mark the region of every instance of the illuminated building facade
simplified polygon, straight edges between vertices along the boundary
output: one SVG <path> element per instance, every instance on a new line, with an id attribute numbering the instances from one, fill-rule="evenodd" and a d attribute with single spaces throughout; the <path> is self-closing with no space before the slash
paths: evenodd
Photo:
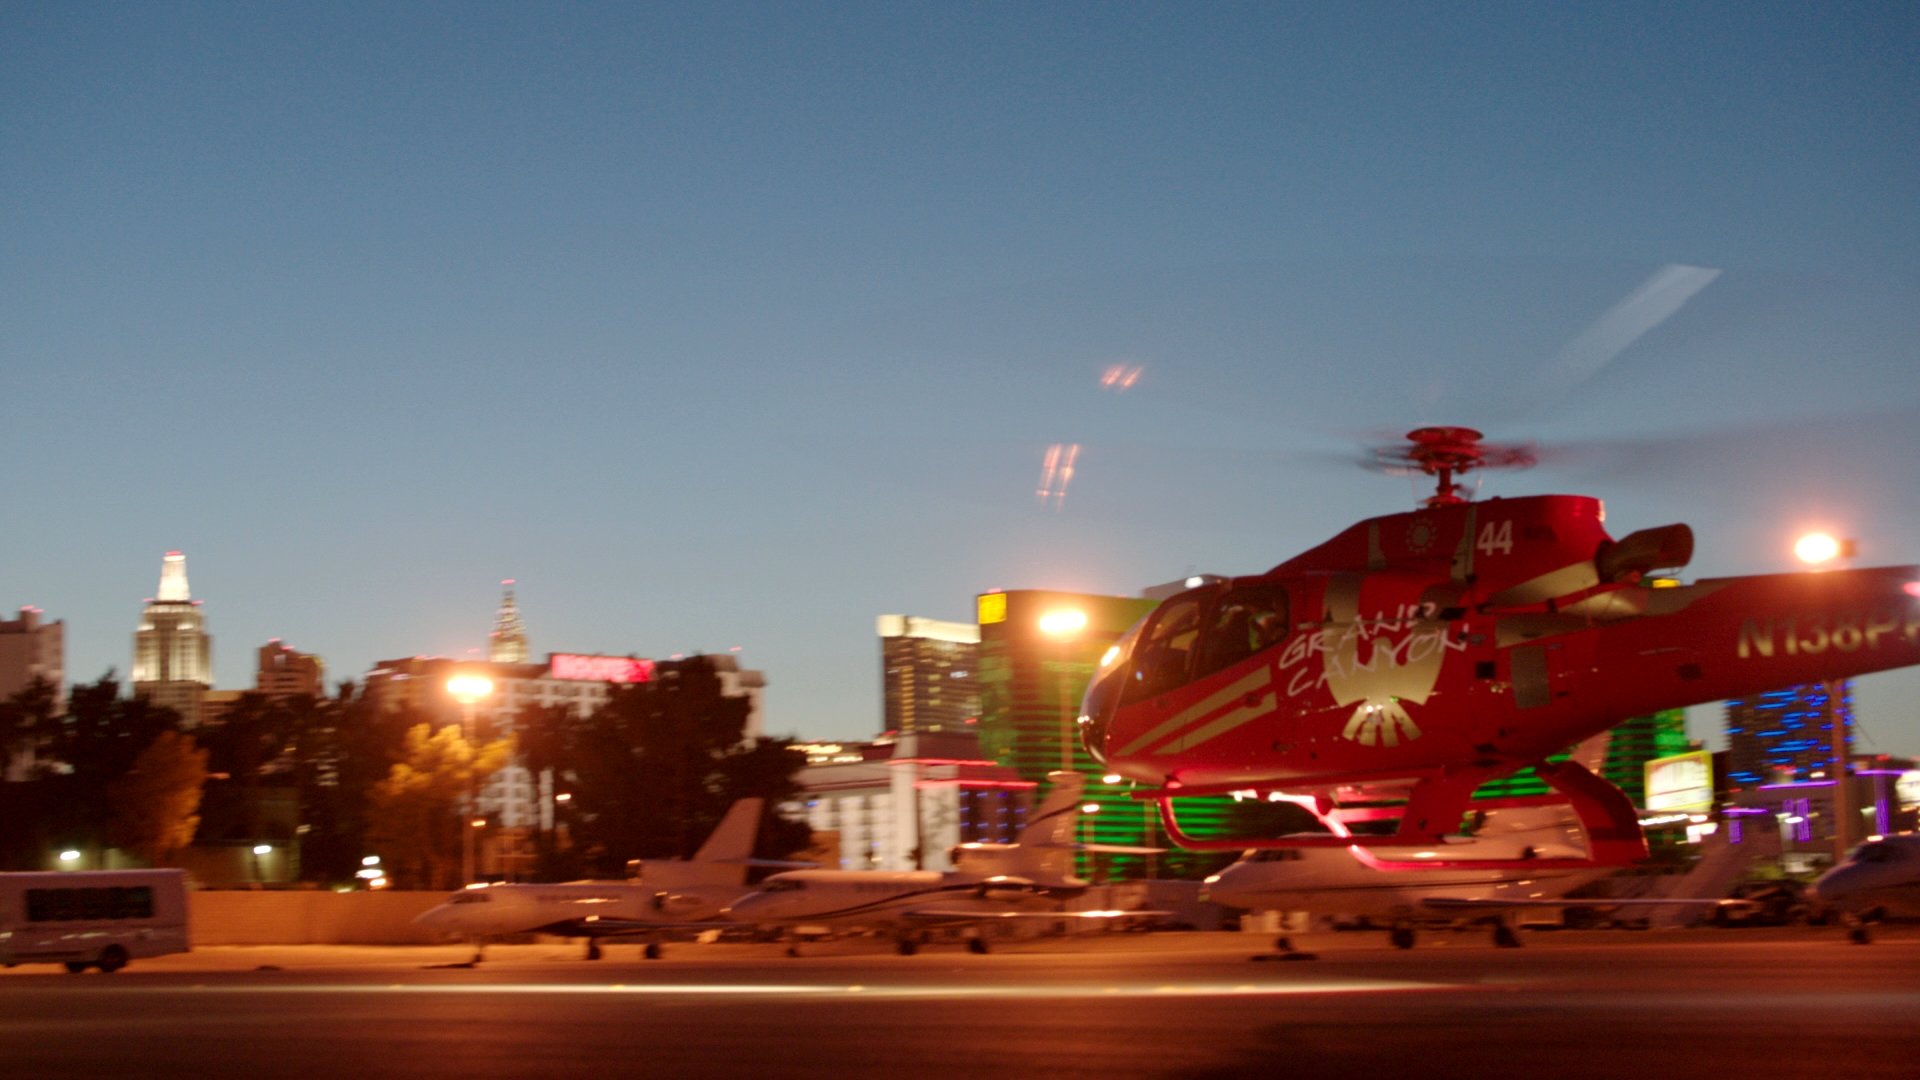
<path id="1" fill-rule="evenodd" d="M 1851 765 L 1852 705 L 1848 681 L 1798 685 L 1726 702 L 1725 717 L 1727 742 L 1725 783 L 1733 806 L 1727 813 L 1742 818 L 1741 832 L 1752 826 L 1751 814 L 1769 814 L 1781 840 L 1780 866 L 1792 873 L 1810 873 L 1831 856 L 1836 837 L 1836 776 L 1845 776 L 1849 813 L 1862 815 L 1847 831 L 1856 840 L 1876 830 L 1889 817 L 1885 796 L 1858 769 L 1836 769 L 1836 723 L 1843 761 Z"/>
<path id="2" fill-rule="evenodd" d="M 254 691 L 273 699 L 303 696 L 319 698 L 325 695 L 325 664 L 319 657 L 299 652 L 288 647 L 277 637 L 258 649 Z"/>
<path id="3" fill-rule="evenodd" d="M 165 553 L 157 596 L 147 601 L 134 642 L 133 692 L 160 706 L 175 710 L 189 728 L 200 723 L 202 699 L 212 685 L 211 647 L 199 601 L 191 600 L 184 554 L 177 550 Z"/>
<path id="4" fill-rule="evenodd" d="M 977 739 L 969 732 L 906 735 L 858 744 L 820 744 L 794 748 L 808 754 L 808 763 L 796 776 L 804 791 L 801 799 L 783 812 L 808 822 L 828 865 L 843 869 L 952 870 L 951 850 L 958 844 L 976 842 L 1011 843 L 1026 819 L 1036 784 L 982 756 Z"/>
<path id="5" fill-rule="evenodd" d="M 1674 709 L 1628 719 L 1582 744 L 1579 750 L 1554 756 L 1551 760 L 1558 761 L 1574 756 L 1625 793 L 1636 807 L 1645 807 L 1645 769 L 1647 762 L 1693 749 L 1687 733 L 1685 709 Z M 1488 783 L 1475 792 L 1478 798 L 1546 795 L 1551 789 L 1530 770 L 1523 770 L 1517 774 Z"/>
<path id="6" fill-rule="evenodd" d="M 882 647 L 884 730 L 901 735 L 966 730 L 976 722 L 980 709 L 979 686 L 976 674 L 980 635 L 977 625 L 902 615 L 880 615 L 876 624 Z"/>
<path id="7" fill-rule="evenodd" d="M 1844 682 L 1807 684 L 1727 701 L 1725 717 L 1728 749 L 1728 782 L 1731 787 L 1746 788 L 1765 784 L 1827 778 L 1833 774 L 1834 755 L 1833 723 L 1840 723 L 1842 744 L 1850 754 L 1852 721 L 1850 683 Z"/>
<path id="8" fill-rule="evenodd" d="M 527 634 L 518 610 L 513 587 L 515 583 L 512 578 L 502 581 L 503 596 L 489 640 L 489 660 L 498 663 L 525 663 L 529 658 Z"/>

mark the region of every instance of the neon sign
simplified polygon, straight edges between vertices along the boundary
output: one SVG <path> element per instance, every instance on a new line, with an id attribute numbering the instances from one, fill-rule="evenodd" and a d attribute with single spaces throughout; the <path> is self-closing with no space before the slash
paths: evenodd
<path id="1" fill-rule="evenodd" d="M 626 684 L 652 682 L 655 676 L 655 664 L 653 660 L 614 656 L 554 653 L 550 655 L 550 677 L 560 680 L 577 681 L 590 681 Z"/>

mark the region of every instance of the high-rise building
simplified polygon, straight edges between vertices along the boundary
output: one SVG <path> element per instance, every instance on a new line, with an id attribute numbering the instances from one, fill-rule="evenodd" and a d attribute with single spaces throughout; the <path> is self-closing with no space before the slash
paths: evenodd
<path id="1" fill-rule="evenodd" d="M 529 656 L 527 635 L 518 610 L 513 587 L 515 582 L 512 578 L 502 581 L 503 596 L 489 640 L 489 661 L 497 663 L 526 663 Z"/>
<path id="2" fill-rule="evenodd" d="M 1841 745 L 1850 753 L 1852 718 L 1849 682 L 1805 684 L 1727 701 L 1725 717 L 1728 748 L 1727 783 L 1734 788 L 1748 788 L 1773 783 L 1830 778 L 1834 773 L 1834 723 L 1840 724 Z"/>
<path id="3" fill-rule="evenodd" d="M 48 622 L 42 619 L 43 612 L 38 607 L 22 606 L 17 619 L 0 620 L 0 699 L 10 698 L 24 690 L 38 678 L 53 687 L 55 713 L 63 712 L 66 692 L 64 666 L 64 623 L 59 620 Z M 0 754 L 0 780 L 21 779 L 28 775 L 33 760 L 30 752 L 22 751 L 11 761 Z"/>
<path id="4" fill-rule="evenodd" d="M 211 648 L 199 602 L 191 599 L 184 554 L 172 550 L 164 555 L 157 597 L 147 600 L 134 642 L 133 691 L 158 705 L 174 709 L 190 727 L 200 723 L 202 698 L 212 685 Z"/>
<path id="5" fill-rule="evenodd" d="M 321 698 L 325 691 L 325 664 L 319 657 L 293 650 L 276 637 L 259 649 L 255 680 L 255 691 L 270 698 L 306 696 Z"/>
<path id="6" fill-rule="evenodd" d="M 980 635 L 978 625 L 943 621 L 907 615 L 882 615 L 877 618 L 883 669 L 883 730 L 900 735 L 966 730 L 976 722 L 981 708 L 977 669 Z"/>
<path id="7" fill-rule="evenodd" d="M 64 700 L 64 624 L 62 620 L 44 621 L 41 608 L 22 606 L 17 619 L 0 620 L 0 698 L 10 697 L 24 689 L 36 679 L 44 680 L 54 686 L 58 700 Z"/>

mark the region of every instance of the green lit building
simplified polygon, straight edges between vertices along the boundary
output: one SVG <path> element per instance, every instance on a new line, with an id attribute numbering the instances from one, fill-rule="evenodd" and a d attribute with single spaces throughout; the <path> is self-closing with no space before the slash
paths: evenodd
<path id="1" fill-rule="evenodd" d="M 1155 599 L 1107 596 L 1040 590 L 1016 590 L 978 595 L 980 720 L 978 725 L 983 755 L 1015 770 L 1022 779 L 1045 785 L 1047 773 L 1060 769 L 1076 770 L 1086 777 L 1086 800 L 1100 809 L 1084 816 L 1082 842 L 1134 846 L 1163 845 L 1153 805 L 1131 798 L 1132 783 L 1105 783 L 1104 770 L 1082 746 L 1076 721 L 1081 700 L 1102 655 L 1128 629 L 1159 602 Z M 1081 858 L 1081 873 L 1105 879 L 1185 875 L 1206 871 L 1228 860 L 1217 856 L 1171 851 L 1155 856 L 1107 854 Z M 1198 837 L 1226 834 L 1236 804 L 1226 798 L 1182 800 L 1181 826 Z"/>
<path id="2" fill-rule="evenodd" d="M 1622 790 L 1637 808 L 1645 804 L 1645 764 L 1651 760 L 1685 752 L 1693 748 L 1686 731 L 1686 713 L 1684 709 L 1673 709 L 1628 719 L 1596 738 L 1604 742 L 1604 751 L 1598 771 L 1602 777 Z M 1522 770 L 1519 774 L 1482 785 L 1475 797 L 1485 798 L 1547 794 L 1550 789 L 1530 770 Z M 1552 760 L 1564 760 L 1571 755 L 1571 751 L 1555 756 Z"/>

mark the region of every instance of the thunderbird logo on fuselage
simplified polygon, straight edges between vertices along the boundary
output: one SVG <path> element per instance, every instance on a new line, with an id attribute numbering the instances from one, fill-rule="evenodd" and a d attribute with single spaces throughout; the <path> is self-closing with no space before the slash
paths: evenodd
<path id="1" fill-rule="evenodd" d="M 1132 754 L 1165 739 L 1152 753 L 1168 754 L 1186 751 L 1281 709 L 1284 703 L 1324 689 L 1337 707 L 1353 707 L 1340 736 L 1363 745 L 1390 747 L 1419 738 L 1422 732 L 1406 704 L 1424 704 L 1435 688 L 1447 652 L 1464 651 L 1466 642 L 1449 637 L 1446 624 L 1434 620 L 1432 605 L 1409 604 L 1362 619 L 1356 613 L 1357 580 L 1332 584 L 1327 597 L 1333 621 L 1327 628 L 1293 634 L 1274 659 L 1209 694 L 1134 740 L 1121 754 Z"/>

